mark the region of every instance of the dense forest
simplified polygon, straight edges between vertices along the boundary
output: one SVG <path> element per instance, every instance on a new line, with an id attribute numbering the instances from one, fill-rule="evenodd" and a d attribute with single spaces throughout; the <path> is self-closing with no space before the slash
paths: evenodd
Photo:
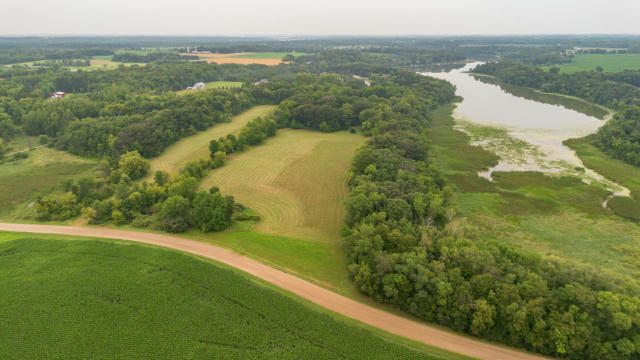
<path id="1" fill-rule="evenodd" d="M 547 92 L 563 94 L 578 97 L 594 103 L 608 107 L 617 111 L 611 120 L 601 127 L 595 137 L 595 144 L 613 157 L 621 159 L 633 165 L 640 166 L 640 70 L 627 70 L 616 73 L 607 73 L 594 71 L 569 74 L 560 73 L 553 67 L 546 72 L 539 68 L 511 62 L 500 62 L 496 63 L 487 63 L 474 68 L 475 73 L 493 76 L 506 83 L 530 87 Z"/>

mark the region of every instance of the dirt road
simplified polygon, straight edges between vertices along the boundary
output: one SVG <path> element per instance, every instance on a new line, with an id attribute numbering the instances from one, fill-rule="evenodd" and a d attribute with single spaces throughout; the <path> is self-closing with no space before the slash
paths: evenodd
<path id="1" fill-rule="evenodd" d="M 0 231 L 60 234 L 129 240 L 178 250 L 215 260 L 243 271 L 335 312 L 397 335 L 457 353 L 482 359 L 500 360 L 519 359 L 542 359 L 542 357 L 490 344 L 444 331 L 407 319 L 392 314 L 352 300 L 304 280 L 223 248 L 196 241 L 188 240 L 165 235 L 104 228 L 0 223 Z"/>

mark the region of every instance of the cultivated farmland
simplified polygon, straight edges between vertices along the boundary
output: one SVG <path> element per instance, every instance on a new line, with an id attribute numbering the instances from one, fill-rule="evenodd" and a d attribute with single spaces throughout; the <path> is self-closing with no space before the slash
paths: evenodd
<path id="1" fill-rule="evenodd" d="M 279 57 L 275 57 L 274 54 L 280 54 L 278 53 L 260 53 L 231 53 L 227 54 L 198 54 L 199 57 L 210 63 L 225 64 L 229 63 L 246 65 L 251 64 L 261 64 L 270 66 L 274 66 L 282 63 L 282 58 L 286 53 Z M 190 54 L 181 54 L 185 56 Z"/>
<path id="2" fill-rule="evenodd" d="M 217 124 L 206 130 L 189 137 L 184 138 L 170 146 L 163 154 L 151 160 L 151 175 L 158 170 L 166 171 L 171 174 L 176 174 L 184 165 L 187 161 L 209 157 L 209 142 L 214 139 L 234 133 L 238 131 L 247 123 L 257 117 L 264 116 L 268 114 L 275 109 L 275 106 L 266 105 L 264 106 L 256 106 L 232 118 L 230 122 Z"/>
<path id="3" fill-rule="evenodd" d="M 204 358 L 237 359 L 297 359 L 301 358 L 346 359 L 438 359 L 433 356 L 415 351 L 296 301 L 220 265 L 173 251 L 120 242 L 93 240 L 66 240 L 59 236 L 28 236 L 12 233 L 1 233 L 0 238 L 0 283 L 4 296 L 0 297 L 0 333 L 0 358 L 29 358 L 70 359 L 103 358 L 138 359 L 200 359 Z"/>
<path id="4" fill-rule="evenodd" d="M 581 71 L 595 71 L 597 66 L 601 66 L 605 72 L 618 72 L 626 69 L 635 70 L 640 69 L 640 54 L 576 54 L 571 63 L 556 65 L 553 67 L 559 67 L 561 72 L 570 73 Z"/>
<path id="5" fill-rule="evenodd" d="M 347 198 L 346 173 L 356 149 L 364 143 L 364 137 L 344 132 L 328 134 L 303 130 L 280 130 L 275 138 L 270 139 L 263 145 L 232 157 L 226 165 L 214 171 L 202 181 L 201 187 L 207 189 L 212 186 L 218 186 L 223 192 L 234 196 L 238 201 L 259 213 L 262 219 L 254 229 L 260 232 L 279 235 L 300 239 L 336 243 L 340 240 L 339 234 L 344 212 L 344 203 Z"/>

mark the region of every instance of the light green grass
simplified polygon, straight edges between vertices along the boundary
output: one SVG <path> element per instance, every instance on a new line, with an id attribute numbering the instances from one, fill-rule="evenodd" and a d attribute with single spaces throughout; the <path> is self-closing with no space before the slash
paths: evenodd
<path id="1" fill-rule="evenodd" d="M 42 235 L 23 237 L 0 232 L 0 284 L 6 296 L 0 297 L 0 333 L 0 357 L 26 359 L 47 358 L 83 359 L 87 358 L 176 359 L 220 358 L 225 359 L 351 358 L 392 359 L 432 359 L 441 358 L 401 345 L 391 337 L 384 339 L 375 332 L 334 315 L 272 289 L 253 279 L 216 263 L 173 251 L 124 242 L 96 240 L 63 240 Z"/>
<path id="2" fill-rule="evenodd" d="M 231 88 L 238 88 L 242 86 L 242 82 L 236 81 L 215 81 L 213 82 L 209 82 L 205 83 L 206 88 L 224 88 L 222 89 Z"/>
<path id="3" fill-rule="evenodd" d="M 348 196 L 346 181 L 346 174 L 356 150 L 364 143 L 364 137 L 346 132 L 341 132 L 328 134 L 314 131 L 285 129 L 279 131 L 276 136 L 267 140 L 263 145 L 252 148 L 245 152 L 232 156 L 224 166 L 211 172 L 201 183 L 202 188 L 207 189 L 217 185 L 223 193 L 233 195 L 237 201 L 256 211 L 263 218 L 254 229 L 260 232 L 299 239 L 337 244 L 340 240 L 340 231 L 344 214 L 344 203 Z"/>
<path id="4" fill-rule="evenodd" d="M 615 215 L 611 210 L 602 208 L 602 203 L 610 194 L 599 185 L 582 183 L 578 178 L 549 176 L 534 172 L 497 172 L 493 174 L 495 181 L 491 182 L 477 175 L 477 171 L 484 169 L 495 161 L 495 156 L 482 148 L 469 146 L 469 136 L 453 129 L 450 106 L 441 108 L 433 114 L 433 125 L 430 135 L 433 151 L 450 184 L 454 188 L 458 212 L 455 222 L 466 223 L 477 229 L 477 239 L 494 240 L 525 249 L 576 261 L 598 267 L 602 271 L 609 271 L 626 276 L 640 274 L 640 261 L 635 264 L 629 261 L 628 252 L 619 249 L 640 249 L 640 226 Z M 588 167 L 628 187 L 640 186 L 640 176 L 621 162 L 614 162 L 593 154 L 594 148 L 589 146 L 588 151 L 572 146 Z M 610 174 L 619 174 L 617 179 Z"/>
<path id="5" fill-rule="evenodd" d="M 65 178 L 92 175 L 97 162 L 80 158 L 58 150 L 43 147 L 32 151 L 28 151 L 28 158 L 6 163 L 0 165 L 0 218 L 10 218 L 17 216 L 21 217 L 30 214 L 32 209 L 27 207 L 28 203 L 36 200 L 37 196 L 45 195 L 54 191 L 59 191 L 59 182 Z"/>
<path id="6" fill-rule="evenodd" d="M 640 54 L 576 54 L 571 63 L 555 65 L 552 67 L 559 67 L 563 73 L 572 73 L 582 71 L 595 71 L 597 66 L 601 66 L 605 72 L 618 72 L 626 69 L 635 70 L 640 69 Z M 550 67 L 544 67 L 547 69 Z"/>
<path id="7" fill-rule="evenodd" d="M 257 52 L 259 53 L 254 53 L 235 55 L 231 58 L 238 58 L 261 59 L 281 59 L 285 56 L 289 54 L 295 57 L 305 55 L 305 53 L 301 53 L 273 52 Z"/>
<path id="8" fill-rule="evenodd" d="M 160 170 L 173 174 L 178 173 L 188 161 L 209 157 L 209 145 L 210 141 L 229 134 L 236 133 L 250 121 L 258 117 L 267 115 L 275 109 L 275 106 L 267 105 L 254 107 L 232 118 L 230 122 L 217 124 L 206 130 L 180 140 L 169 147 L 159 156 L 151 159 L 151 169 L 150 174 L 147 180 L 150 180 L 155 171 Z"/>

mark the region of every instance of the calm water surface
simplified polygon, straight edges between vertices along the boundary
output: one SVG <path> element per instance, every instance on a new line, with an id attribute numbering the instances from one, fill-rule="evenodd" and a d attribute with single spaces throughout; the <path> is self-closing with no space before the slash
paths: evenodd
<path id="1" fill-rule="evenodd" d="M 463 68 L 441 73 L 423 73 L 426 75 L 446 80 L 456 86 L 458 95 L 464 98 L 455 111 L 454 115 L 458 124 L 458 129 L 469 134 L 474 144 L 481 146 L 497 154 L 501 158 L 497 166 L 478 174 L 491 180 L 491 173 L 495 171 L 539 171 L 549 173 L 571 174 L 582 177 L 586 182 L 595 181 L 601 182 L 618 195 L 627 195 L 629 191 L 589 169 L 577 170 L 585 167 L 582 162 L 571 149 L 561 144 L 565 139 L 582 137 L 596 132 L 599 127 L 603 125 L 603 121 L 560 106 L 542 103 L 515 96 L 505 92 L 498 86 L 481 82 L 466 72 L 480 63 L 469 63 Z M 501 132 L 479 127 L 477 125 L 487 126 L 506 130 Z"/>

